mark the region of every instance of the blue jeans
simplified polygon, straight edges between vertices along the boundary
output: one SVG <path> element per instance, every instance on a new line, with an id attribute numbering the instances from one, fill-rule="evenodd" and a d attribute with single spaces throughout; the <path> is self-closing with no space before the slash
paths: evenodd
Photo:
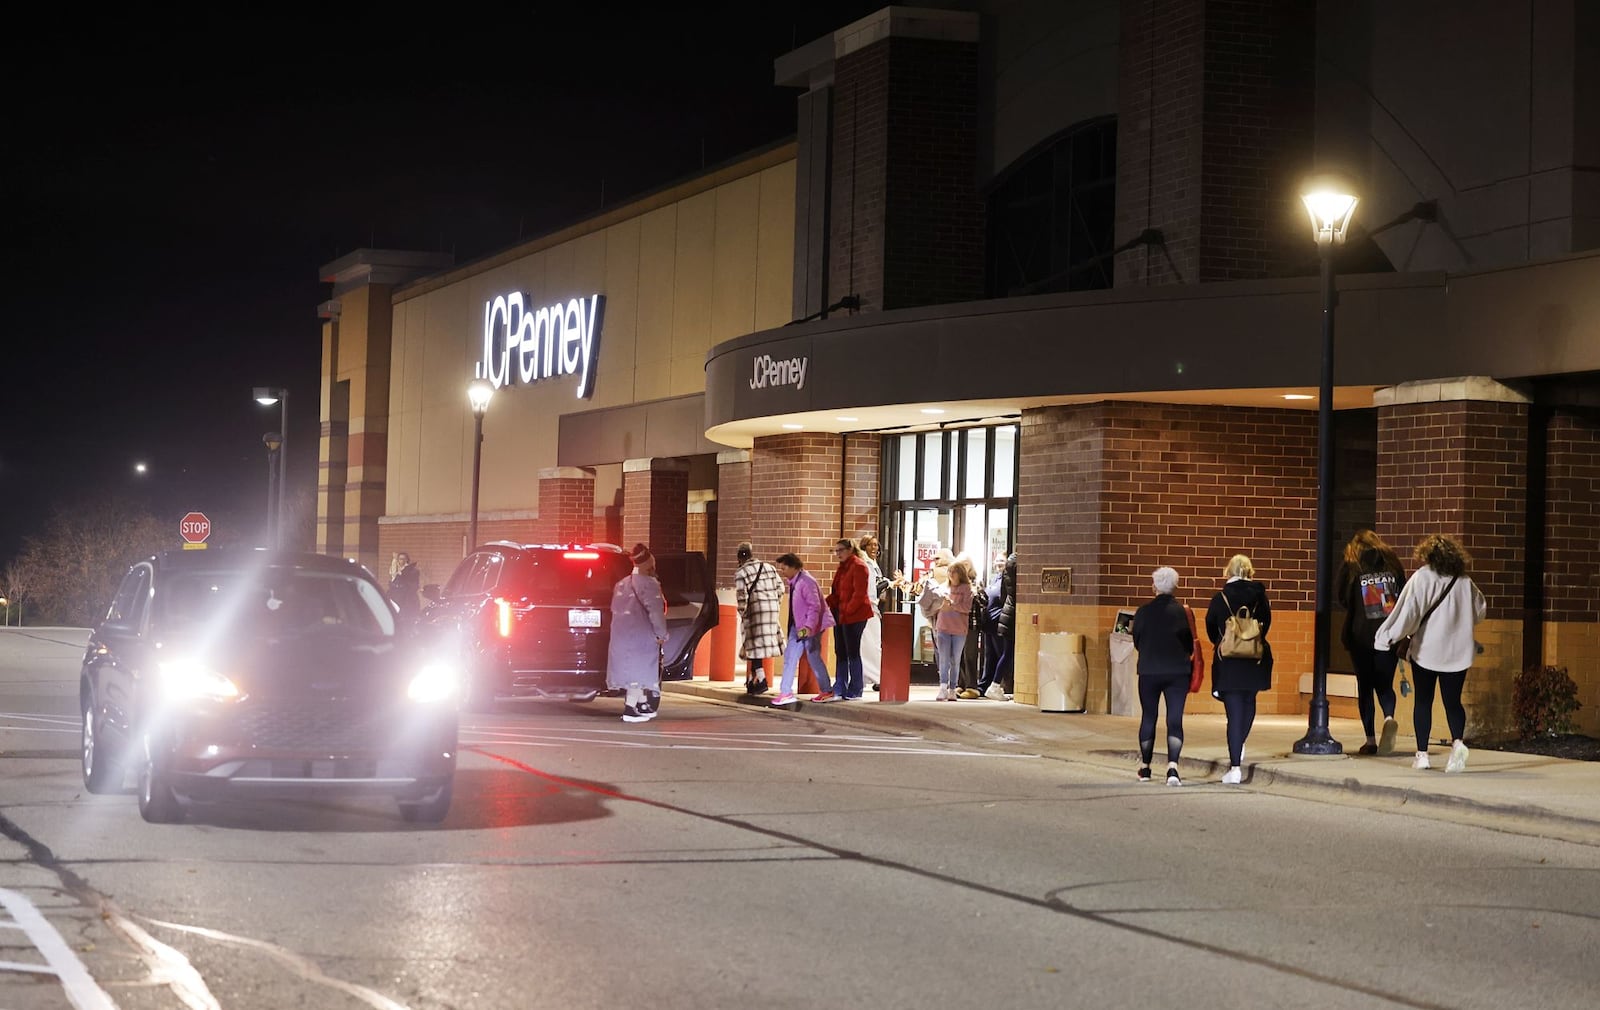
<path id="1" fill-rule="evenodd" d="M 780 695 L 791 694 L 794 690 L 799 661 L 802 654 L 806 656 L 819 685 L 820 691 L 827 694 L 832 688 L 829 673 L 823 661 L 819 635 L 809 635 L 803 639 L 799 638 L 795 627 L 791 626 L 788 631 L 788 637 L 784 655 L 784 664 L 779 691 Z"/>
<path id="2" fill-rule="evenodd" d="M 958 687 L 962 656 L 967 635 L 936 632 L 935 641 L 941 687 L 954 690 Z"/>
<path id="3" fill-rule="evenodd" d="M 837 680 L 836 691 L 841 698 L 860 699 L 864 688 L 863 680 L 864 672 L 861 653 L 861 642 L 868 622 L 836 625 L 834 629 Z"/>

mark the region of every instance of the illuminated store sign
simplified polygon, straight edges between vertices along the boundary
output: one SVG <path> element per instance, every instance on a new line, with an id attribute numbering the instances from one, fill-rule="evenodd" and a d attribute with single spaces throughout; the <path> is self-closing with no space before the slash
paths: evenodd
<path id="1" fill-rule="evenodd" d="M 515 384 L 529 385 L 543 379 L 575 374 L 580 376 L 577 397 L 587 400 L 593 393 L 605 298 L 598 294 L 528 310 L 523 293 L 514 292 L 486 301 L 481 360 L 475 364 L 475 377 L 488 379 L 496 390 Z"/>
<path id="2" fill-rule="evenodd" d="M 753 359 L 752 376 L 749 385 L 751 390 L 789 385 L 793 385 L 797 391 L 803 389 L 809 362 L 809 357 L 800 356 L 784 359 L 777 359 L 767 355 L 759 355 Z"/>

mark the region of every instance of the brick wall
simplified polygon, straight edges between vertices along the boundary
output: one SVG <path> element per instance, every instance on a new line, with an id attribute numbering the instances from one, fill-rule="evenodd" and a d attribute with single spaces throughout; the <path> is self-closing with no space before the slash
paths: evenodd
<path id="1" fill-rule="evenodd" d="M 1527 407 L 1517 403 L 1457 401 L 1388 405 L 1379 408 L 1378 532 L 1396 548 L 1409 570 L 1415 567 L 1410 552 L 1425 535 L 1441 532 L 1459 538 L 1472 557 L 1471 575 L 1486 596 L 1490 618 L 1505 619 L 1522 616 L 1523 580 Z"/>
<path id="2" fill-rule="evenodd" d="M 1148 227 L 1162 230 L 1167 249 L 1139 246 L 1116 257 L 1116 281 L 1119 286 L 1203 282 L 1278 276 L 1301 271 L 1311 258 L 1298 205 L 1298 181 L 1310 169 L 1314 90 L 1314 6 L 1290 0 L 1151 0 L 1122 6 L 1118 114 L 1117 244 L 1121 245 Z"/>
<path id="3" fill-rule="evenodd" d="M 747 460 L 720 463 L 718 469 L 718 534 L 715 559 L 714 584 L 720 588 L 732 588 L 733 574 L 737 567 L 735 552 L 738 542 L 752 539 L 751 480 L 751 463 Z M 758 556 L 769 558 L 774 555 L 758 553 Z"/>
<path id="4" fill-rule="evenodd" d="M 669 461 L 665 465 L 646 470 L 624 471 L 623 482 L 622 546 L 629 549 L 635 542 L 646 542 L 653 550 L 666 552 L 686 550 L 688 474 L 687 466 Z"/>
<path id="5" fill-rule="evenodd" d="M 708 516 L 705 511 L 689 512 L 686 517 L 685 550 L 700 552 L 704 554 L 708 553 L 708 541 L 709 533 Z"/>
<path id="6" fill-rule="evenodd" d="M 534 540 L 546 543 L 587 543 L 594 540 L 594 480 L 592 476 L 579 478 L 565 477 L 539 479 L 539 517 L 534 526 Z"/>
<path id="7" fill-rule="evenodd" d="M 844 528 L 839 535 L 858 539 L 867 532 L 879 536 L 880 510 L 880 489 L 882 454 L 882 436 L 877 434 L 858 434 L 847 436 L 847 451 L 845 465 L 845 511 Z"/>
<path id="8" fill-rule="evenodd" d="M 891 37 L 840 57 L 835 64 L 829 281 L 830 296 L 859 295 L 865 310 L 882 310 L 973 299 L 983 296 L 984 208 L 976 186 L 978 48 L 972 43 Z"/>
<path id="9" fill-rule="evenodd" d="M 758 557 L 769 559 L 783 552 L 795 552 L 825 589 L 835 567 L 830 548 L 840 536 L 840 475 L 845 463 L 838 434 L 796 433 L 756 438 L 751 450 L 750 481 L 752 543 Z"/>
<path id="10" fill-rule="evenodd" d="M 1547 482 L 1545 580 L 1546 621 L 1594 623 L 1600 620 L 1600 424 L 1566 414 L 1556 414 L 1551 420 L 1548 438 L 1548 473 Z"/>

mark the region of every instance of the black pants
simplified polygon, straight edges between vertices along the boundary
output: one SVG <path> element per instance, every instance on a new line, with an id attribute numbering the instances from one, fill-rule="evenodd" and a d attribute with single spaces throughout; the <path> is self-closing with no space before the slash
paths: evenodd
<path id="1" fill-rule="evenodd" d="M 1164 697 L 1166 702 L 1167 752 L 1168 764 L 1178 763 L 1183 743 L 1183 714 L 1188 694 L 1189 673 L 1171 675 L 1140 675 L 1136 678 L 1141 710 L 1141 720 L 1138 738 L 1142 764 L 1148 766 L 1153 756 L 1156 720 L 1160 701 Z"/>
<path id="2" fill-rule="evenodd" d="M 1394 682 L 1397 658 L 1393 651 L 1376 651 L 1368 644 L 1358 644 L 1349 650 L 1355 670 L 1358 710 L 1367 739 L 1375 738 L 1376 709 L 1380 706 L 1386 719 L 1393 717 L 1396 705 Z"/>
<path id="3" fill-rule="evenodd" d="M 1258 692 L 1253 690 L 1220 691 L 1227 719 L 1227 740 L 1230 768 L 1242 765 L 1242 753 L 1256 714 Z"/>
<path id="4" fill-rule="evenodd" d="M 1428 751 L 1436 682 L 1439 686 L 1452 741 L 1463 739 L 1465 726 L 1465 712 L 1462 700 L 1466 671 L 1452 672 L 1430 671 L 1413 662 L 1412 667 L 1415 683 L 1414 726 L 1419 753 Z"/>

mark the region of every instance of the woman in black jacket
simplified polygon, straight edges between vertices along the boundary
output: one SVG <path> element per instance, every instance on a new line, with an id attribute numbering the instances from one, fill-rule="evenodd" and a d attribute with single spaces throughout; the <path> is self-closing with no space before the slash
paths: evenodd
<path id="1" fill-rule="evenodd" d="M 1394 717 L 1396 698 L 1393 684 L 1398 659 L 1393 651 L 1374 651 L 1374 635 L 1394 608 L 1406 579 L 1397 555 L 1373 530 L 1360 530 L 1347 544 L 1335 594 L 1347 611 L 1341 637 L 1355 668 L 1358 710 L 1367 739 L 1358 752 L 1363 755 L 1387 755 L 1393 752 L 1398 725 Z M 1375 717 L 1378 706 L 1385 713 L 1381 737 L 1375 736 Z"/>
<path id="2" fill-rule="evenodd" d="M 1138 782 L 1150 782 L 1158 706 L 1162 698 L 1166 701 L 1168 769 L 1165 780 L 1170 787 L 1183 785 L 1177 767 L 1183 742 L 1182 719 L 1190 682 L 1193 636 L 1185 607 L 1172 596 L 1178 584 L 1178 573 L 1170 567 L 1161 567 L 1152 573 L 1153 588 L 1157 595 L 1138 609 L 1133 618 L 1132 635 L 1137 654 L 1137 686 L 1141 709 L 1139 740 L 1141 763 L 1137 773 Z"/>
<path id="3" fill-rule="evenodd" d="M 1227 717 L 1227 737 L 1230 767 L 1222 779 L 1223 784 L 1240 784 L 1242 780 L 1242 752 L 1256 713 L 1257 693 L 1270 688 L 1273 660 L 1267 635 L 1271 619 L 1270 607 L 1264 586 L 1254 579 L 1253 565 L 1247 556 L 1238 554 L 1233 556 L 1223 570 L 1225 584 L 1211 601 L 1206 618 L 1207 635 L 1214 647 L 1212 670 L 1213 693 L 1222 700 Z M 1261 654 L 1259 659 L 1223 657 L 1220 648 L 1229 617 L 1246 610 L 1260 625 Z"/>

